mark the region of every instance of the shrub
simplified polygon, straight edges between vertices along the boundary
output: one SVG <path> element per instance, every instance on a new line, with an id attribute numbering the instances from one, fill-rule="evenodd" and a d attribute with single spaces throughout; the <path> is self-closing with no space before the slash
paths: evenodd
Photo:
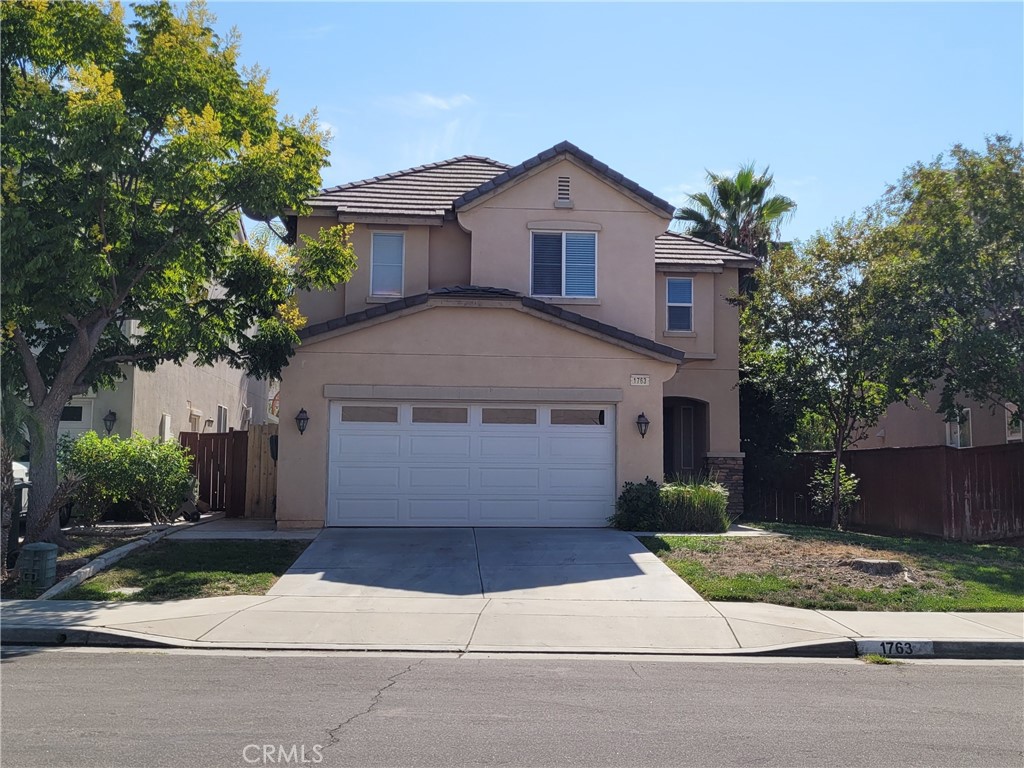
<path id="1" fill-rule="evenodd" d="M 659 485 L 648 476 L 643 483 L 626 482 L 617 500 L 615 513 L 609 520 L 612 526 L 621 530 L 648 531 L 658 530 L 660 515 Z"/>
<path id="2" fill-rule="evenodd" d="M 728 492 L 720 483 L 699 480 L 687 482 L 681 481 L 665 484 L 660 490 L 660 530 L 696 532 L 724 532 L 728 530 L 730 522 L 727 512 Z"/>
<path id="3" fill-rule="evenodd" d="M 827 467 L 822 467 L 814 472 L 808 487 L 813 510 L 815 514 L 831 517 L 834 500 L 834 475 L 837 461 L 833 458 Z M 845 466 L 840 465 L 839 487 L 840 509 L 839 528 L 845 528 L 850 515 L 860 498 L 858 491 L 859 479 L 847 470 Z"/>
<path id="4" fill-rule="evenodd" d="M 62 441 L 59 452 L 60 471 L 82 477 L 82 483 L 74 497 L 77 512 L 86 524 L 93 524 L 102 518 L 112 504 L 131 503 L 152 523 L 169 522 L 176 517 L 179 506 L 192 492 L 193 482 L 188 451 L 177 443 L 146 439 L 138 433 L 125 440 L 117 436 L 101 437 L 90 430 L 72 441 Z"/>
<path id="5" fill-rule="evenodd" d="M 648 477 L 643 483 L 626 482 L 616 504 L 616 512 L 610 519 L 611 525 L 622 530 L 653 531 L 725 532 L 728 528 L 730 521 L 726 511 L 728 500 L 728 492 L 721 484 L 701 478 L 686 481 L 680 480 L 660 486 Z"/>

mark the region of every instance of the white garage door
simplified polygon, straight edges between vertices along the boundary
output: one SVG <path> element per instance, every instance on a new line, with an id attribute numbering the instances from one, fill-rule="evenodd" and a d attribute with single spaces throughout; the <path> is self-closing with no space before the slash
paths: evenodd
<path id="1" fill-rule="evenodd" d="M 332 402 L 331 409 L 328 504 L 328 526 L 508 526 L 605 527 L 614 507 L 615 478 L 614 405 L 456 404 L 415 404 Z"/>

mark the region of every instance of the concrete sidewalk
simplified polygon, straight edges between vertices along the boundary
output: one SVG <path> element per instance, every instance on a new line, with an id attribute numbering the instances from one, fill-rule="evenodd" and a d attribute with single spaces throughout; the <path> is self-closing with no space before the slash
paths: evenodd
<path id="1" fill-rule="evenodd" d="M 871 653 L 905 657 L 1024 658 L 1024 613 L 911 613 L 812 611 L 765 604 L 686 601 L 533 600 L 516 598 L 233 596 L 153 603 L 101 603 L 81 601 L 5 601 L 0 608 L 0 635 L 5 644 L 137 645 L 231 649 L 299 649 L 326 650 L 574 653 L 847 656 Z"/>

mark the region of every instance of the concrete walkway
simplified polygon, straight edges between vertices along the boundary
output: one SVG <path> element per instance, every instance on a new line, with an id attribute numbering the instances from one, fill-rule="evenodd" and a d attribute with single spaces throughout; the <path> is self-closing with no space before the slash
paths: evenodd
<path id="1" fill-rule="evenodd" d="M 1024 614 L 842 612 L 805 610 L 765 604 L 706 602 L 631 535 L 611 530 L 528 529 L 326 529 L 265 596 L 233 596 L 156 603 L 18 600 L 0 604 L 0 636 L 4 643 L 66 643 L 84 645 L 141 645 L 211 648 L 546 653 L 685 654 L 781 654 L 803 656 L 852 656 L 866 653 L 918 657 L 1024 658 Z M 219 538 L 281 537 L 280 533 L 255 525 L 243 532 L 236 521 L 219 521 L 231 526 L 222 531 L 216 522 L 174 534 L 176 539 Z"/>

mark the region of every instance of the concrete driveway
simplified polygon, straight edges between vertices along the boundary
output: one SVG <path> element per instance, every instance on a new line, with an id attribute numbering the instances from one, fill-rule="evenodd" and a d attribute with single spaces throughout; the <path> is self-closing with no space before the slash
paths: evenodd
<path id="1" fill-rule="evenodd" d="M 697 593 L 628 533 L 605 529 L 442 528 L 335 528 L 323 530 L 268 594 L 275 596 L 445 598 L 510 598 L 534 600 L 659 601 L 701 601 Z"/>

